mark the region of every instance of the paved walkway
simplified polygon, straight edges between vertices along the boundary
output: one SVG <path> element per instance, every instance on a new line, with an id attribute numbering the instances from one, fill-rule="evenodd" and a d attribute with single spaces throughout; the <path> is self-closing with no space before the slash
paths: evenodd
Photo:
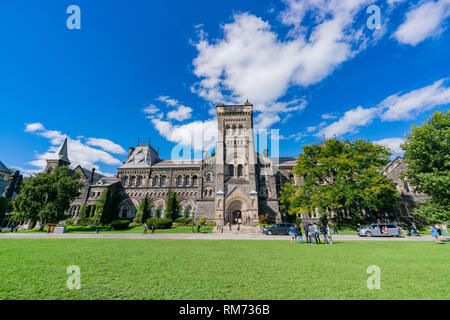
<path id="1" fill-rule="evenodd" d="M 75 234 L 71 233 L 65 234 L 28 233 L 0 233 L 0 239 L 10 238 L 31 239 L 114 239 L 191 239 L 214 240 L 288 240 L 290 236 L 271 236 L 253 233 L 231 234 L 207 233 L 176 233 L 138 234 L 114 234 L 110 233 L 90 234 Z M 338 235 L 333 236 L 333 240 L 351 240 L 374 241 L 434 241 L 431 236 L 409 237 L 374 237 L 368 238 L 355 235 Z M 450 240 L 448 237 L 446 241 Z"/>

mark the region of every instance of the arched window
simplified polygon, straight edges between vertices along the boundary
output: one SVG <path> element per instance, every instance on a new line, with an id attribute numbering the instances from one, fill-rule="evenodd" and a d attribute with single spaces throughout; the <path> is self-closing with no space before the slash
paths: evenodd
<path id="1" fill-rule="evenodd" d="M 122 178 L 122 184 L 125 188 L 127 186 L 128 178 L 129 177 L 125 176 Z"/>
<path id="2" fill-rule="evenodd" d="M 294 183 L 294 176 L 295 175 L 291 174 L 290 173 L 289 178 L 290 183 Z"/>
<path id="3" fill-rule="evenodd" d="M 185 180 L 184 184 L 187 186 L 189 186 L 189 176 L 185 176 Z"/>
<path id="4" fill-rule="evenodd" d="M 234 177 L 234 167 L 233 165 L 229 165 L 228 169 L 228 173 L 229 177 Z"/>
<path id="5" fill-rule="evenodd" d="M 130 187 L 134 186 L 135 182 L 135 177 L 134 176 L 130 178 L 129 183 L 129 187 Z"/>
<path id="6" fill-rule="evenodd" d="M 210 189 L 209 192 L 209 196 L 212 196 L 212 189 Z"/>
<path id="7" fill-rule="evenodd" d="M 162 176 L 161 179 L 161 186 L 165 186 L 166 184 L 166 176 Z"/>
<path id="8" fill-rule="evenodd" d="M 206 188 L 204 191 L 204 196 L 207 196 L 208 195 L 208 191 Z"/>
<path id="9" fill-rule="evenodd" d="M 206 177 L 206 181 L 208 182 L 212 181 L 212 174 L 211 173 L 207 173 Z"/>
<path id="10" fill-rule="evenodd" d="M 137 185 L 138 187 L 141 186 L 142 182 L 142 177 L 140 176 L 138 176 L 137 181 Z"/>
<path id="11" fill-rule="evenodd" d="M 181 186 L 182 182 L 182 176 L 180 175 L 178 176 L 177 176 L 176 180 L 176 184 L 177 186 Z"/>
<path id="12" fill-rule="evenodd" d="M 152 206 L 150 210 L 150 217 L 154 217 L 155 215 L 155 208 Z"/>
<path id="13" fill-rule="evenodd" d="M 243 177 L 243 167 L 242 165 L 238 165 L 237 171 L 238 177 Z"/>
<path id="14" fill-rule="evenodd" d="M 189 205 L 186 209 L 187 215 L 187 217 L 191 217 L 192 211 L 191 205 L 190 207 Z"/>
<path id="15" fill-rule="evenodd" d="M 158 182 L 159 178 L 160 177 L 156 176 L 153 178 L 153 184 L 154 188 L 156 186 L 158 186 Z"/>
<path id="16" fill-rule="evenodd" d="M 180 206 L 178 213 L 178 217 L 182 217 L 183 215 L 183 207 Z"/>
<path id="17" fill-rule="evenodd" d="M 196 186 L 197 186 L 197 176 L 193 176 L 193 185 Z"/>

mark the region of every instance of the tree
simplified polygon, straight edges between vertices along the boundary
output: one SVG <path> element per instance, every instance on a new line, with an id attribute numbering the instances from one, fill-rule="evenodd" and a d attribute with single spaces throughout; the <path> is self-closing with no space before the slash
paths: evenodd
<path id="1" fill-rule="evenodd" d="M 33 222 L 41 221 L 44 224 L 48 222 L 56 222 L 64 218 L 64 212 L 69 209 L 71 202 L 80 194 L 79 190 L 82 186 L 79 174 L 74 172 L 67 167 L 58 167 L 50 173 L 40 173 L 35 176 L 24 178 L 19 194 L 13 201 L 13 208 L 12 219 L 17 222 L 21 222 L 29 220 Z"/>
<path id="2" fill-rule="evenodd" d="M 322 215 L 329 215 L 333 212 L 337 215 L 338 223 L 341 223 L 341 219 L 346 215 L 350 215 L 354 219 L 362 219 L 364 212 L 371 214 L 393 210 L 398 194 L 392 182 L 379 172 L 389 162 L 390 152 L 387 148 L 364 140 L 342 141 L 336 138 L 327 140 L 321 144 L 314 144 L 303 147 L 304 153 L 300 154 L 294 172 L 301 180 L 299 187 L 288 184 L 283 185 L 280 200 L 282 208 L 287 208 L 289 214 L 308 213 L 318 213 Z"/>
<path id="3" fill-rule="evenodd" d="M 8 199 L 4 197 L 0 197 L 0 227 L 1 227 L 5 218 L 6 211 L 8 210 L 9 206 L 10 203 Z"/>
<path id="4" fill-rule="evenodd" d="M 407 166 L 404 176 L 409 184 L 415 185 L 415 191 L 422 192 L 431 197 L 413 211 L 413 215 L 423 218 L 429 222 L 450 221 L 450 111 L 448 110 L 444 113 L 435 111 L 431 119 L 423 123 L 421 127 L 415 126 L 412 127 L 412 132 L 408 134 L 405 143 L 401 146 L 405 150 L 404 159 Z"/>
<path id="5" fill-rule="evenodd" d="M 178 198 L 178 196 L 174 191 L 170 190 L 169 190 L 167 194 L 166 204 L 164 212 L 165 217 L 173 220 L 174 221 L 177 219 L 180 206 Z"/>
<path id="6" fill-rule="evenodd" d="M 147 220 L 150 216 L 151 206 L 150 204 L 151 200 L 149 196 L 146 196 L 141 202 L 138 207 L 135 219 L 134 219 L 136 223 L 141 224 Z"/>

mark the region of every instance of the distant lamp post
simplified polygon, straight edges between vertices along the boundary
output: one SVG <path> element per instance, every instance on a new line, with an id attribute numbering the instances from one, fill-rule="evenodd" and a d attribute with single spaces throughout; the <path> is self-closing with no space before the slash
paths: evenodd
<path id="1" fill-rule="evenodd" d="M 195 212 L 192 212 L 192 225 L 191 232 L 194 233 L 194 224 L 195 216 Z"/>

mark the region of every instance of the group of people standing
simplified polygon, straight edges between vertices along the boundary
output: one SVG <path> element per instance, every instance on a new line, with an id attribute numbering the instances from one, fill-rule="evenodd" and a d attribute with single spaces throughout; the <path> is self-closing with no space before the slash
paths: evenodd
<path id="1" fill-rule="evenodd" d="M 322 243 L 321 240 L 321 235 L 323 243 L 328 244 L 333 244 L 331 233 L 331 229 L 329 224 L 319 226 L 315 223 L 311 224 L 305 223 L 303 227 L 304 232 L 305 236 L 305 242 L 311 244 L 318 244 Z M 290 240 L 293 244 L 297 239 L 299 244 L 304 243 L 303 239 L 303 235 L 302 228 L 299 223 L 295 227 L 291 225 L 290 230 L 291 238 Z M 337 230 L 335 226 L 333 226 L 334 233 L 336 234 Z"/>

